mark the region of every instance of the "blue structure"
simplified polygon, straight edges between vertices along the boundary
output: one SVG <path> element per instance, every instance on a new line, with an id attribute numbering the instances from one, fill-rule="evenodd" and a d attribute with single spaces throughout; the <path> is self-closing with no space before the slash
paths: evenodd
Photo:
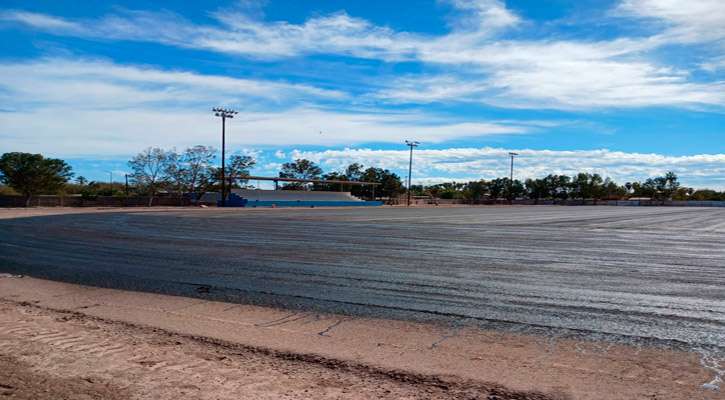
<path id="1" fill-rule="evenodd" d="M 233 189 L 226 201 L 226 207 L 350 207 L 373 206 L 382 206 L 382 201 L 364 201 L 352 196 L 349 192 L 298 191 Z M 217 206 L 221 208 L 221 201 L 217 199 Z"/>

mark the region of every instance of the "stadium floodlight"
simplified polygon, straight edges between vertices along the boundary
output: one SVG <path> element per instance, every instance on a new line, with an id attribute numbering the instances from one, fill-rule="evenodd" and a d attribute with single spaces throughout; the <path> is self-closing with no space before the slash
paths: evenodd
<path id="1" fill-rule="evenodd" d="M 412 168 L 412 164 L 413 148 L 419 145 L 420 143 L 416 141 L 411 141 L 405 140 L 406 145 L 410 146 L 409 172 L 408 177 L 408 186 L 407 205 L 410 206 L 411 204 L 411 188 Z"/>
<path id="2" fill-rule="evenodd" d="M 518 155 L 518 153 L 510 152 L 509 151 L 509 155 L 511 159 L 510 175 L 509 188 L 509 199 L 510 204 L 511 204 L 513 200 L 512 195 L 513 173 L 514 163 L 514 157 Z"/>
<path id="3" fill-rule="evenodd" d="M 215 112 L 215 116 L 222 118 L 222 177 L 221 200 L 221 206 L 225 208 L 225 182 L 226 178 L 225 173 L 225 120 L 228 118 L 233 118 L 235 114 L 239 113 L 235 111 L 230 109 L 213 108 L 212 112 Z"/>

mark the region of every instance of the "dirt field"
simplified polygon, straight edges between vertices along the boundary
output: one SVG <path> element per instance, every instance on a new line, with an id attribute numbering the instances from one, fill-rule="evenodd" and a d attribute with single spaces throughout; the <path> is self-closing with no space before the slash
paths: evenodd
<path id="1" fill-rule="evenodd" d="M 1 210 L 0 268 L 0 294 L 0 394 L 14 398 L 409 398 L 716 399 L 722 395 L 725 355 L 721 353 L 725 323 L 722 232 L 725 228 L 724 210 L 628 209 L 608 207 L 560 208 L 493 207 L 426 210 L 256 210 L 69 210 Z M 20 272 L 65 280 L 79 279 L 94 286 L 83 286 L 12 276 Z M 409 321 L 389 320 L 385 316 L 403 317 Z M 234 235 L 222 229 L 232 223 Z M 677 239 L 661 233 L 677 231 Z"/>
<path id="2" fill-rule="evenodd" d="M 79 313 L 61 312 L 2 301 L 0 305 L 0 394 L 3 398 L 32 399 L 274 399 L 449 399 L 453 398 L 510 399 L 521 397 L 473 383 L 460 385 L 417 376 L 380 372 L 333 361 L 324 362 L 306 361 L 303 356 L 273 354 L 231 343 L 217 343 L 146 327 L 139 327 L 85 316 Z M 526 398 L 544 398 L 530 393 Z"/>

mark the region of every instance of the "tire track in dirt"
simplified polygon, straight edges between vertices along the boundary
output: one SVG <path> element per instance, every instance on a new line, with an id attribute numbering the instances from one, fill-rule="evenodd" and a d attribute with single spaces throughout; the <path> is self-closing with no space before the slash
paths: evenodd
<path id="1" fill-rule="evenodd" d="M 407 376 L 403 372 L 381 373 L 347 368 L 330 360 L 320 364 L 289 358 L 282 358 L 237 348 L 228 348 L 206 341 L 201 341 L 160 331 L 135 327 L 73 313 L 63 313 L 34 306 L 0 302 L 0 361 L 8 366 L 0 369 L 0 394 L 12 398 L 68 398 L 179 399 L 236 399 L 240 398 L 273 399 L 486 399 L 493 395 L 498 399 L 546 399 L 543 395 L 509 393 L 499 388 L 489 389 L 469 383 L 442 382 L 434 378 Z"/>

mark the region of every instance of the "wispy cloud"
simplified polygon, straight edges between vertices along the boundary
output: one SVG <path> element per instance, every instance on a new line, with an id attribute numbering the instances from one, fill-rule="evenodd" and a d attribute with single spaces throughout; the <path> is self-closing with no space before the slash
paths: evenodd
<path id="1" fill-rule="evenodd" d="M 665 42 L 688 43 L 697 43 L 725 39 L 725 2 L 718 0 L 681 1 L 665 0 L 623 0 L 615 11 L 616 15 L 627 17 L 633 16 L 661 21 L 666 25 L 663 31 L 655 38 Z"/>
<path id="2" fill-rule="evenodd" d="M 78 109 L 121 109 L 129 107 L 141 107 L 161 104 L 165 107 L 177 107 L 190 104 L 225 103 L 246 103 L 251 99 L 263 99 L 273 103 L 287 104 L 296 99 L 344 99 L 348 95 L 340 91 L 317 88 L 309 85 L 270 81 L 232 78 L 224 76 L 204 75 L 183 71 L 170 71 L 151 67 L 120 65 L 105 61 L 92 60 L 45 59 L 24 63 L 12 63 L 0 64 L 0 82 L 4 89 L 0 94 L 0 99 L 11 108 L 15 106 L 63 106 Z"/>
<path id="3" fill-rule="evenodd" d="M 121 40 L 153 41 L 173 46 L 200 49 L 255 58 L 275 59 L 314 54 L 324 54 L 384 60 L 389 62 L 414 61 L 429 66 L 427 73 L 392 80 L 382 77 L 382 88 L 370 92 L 367 98 L 384 102 L 422 104 L 444 101 L 475 101 L 505 107 L 571 109 L 583 108 L 668 106 L 693 108 L 712 107 L 720 108 L 725 105 L 725 85 L 722 81 L 696 81 L 688 69 L 664 63 L 652 54 L 657 48 L 674 40 L 703 42 L 725 38 L 725 4 L 717 0 L 708 0 L 689 4 L 662 0 L 624 1 L 612 11 L 620 17 L 652 19 L 661 25 L 650 36 L 634 38 L 623 37 L 600 41 L 542 39 L 538 40 L 503 40 L 500 34 L 521 24 L 522 19 L 497 0 L 447 0 L 447 4 L 459 11 L 449 33 L 436 36 L 412 32 L 398 31 L 341 12 L 311 17 L 301 24 L 262 21 L 237 8 L 210 13 L 220 25 L 196 25 L 171 12 L 130 11 L 93 20 L 72 21 L 49 15 L 9 10 L 0 14 L 0 18 L 58 34 Z M 694 68 L 718 69 L 718 59 L 688 66 Z"/>

